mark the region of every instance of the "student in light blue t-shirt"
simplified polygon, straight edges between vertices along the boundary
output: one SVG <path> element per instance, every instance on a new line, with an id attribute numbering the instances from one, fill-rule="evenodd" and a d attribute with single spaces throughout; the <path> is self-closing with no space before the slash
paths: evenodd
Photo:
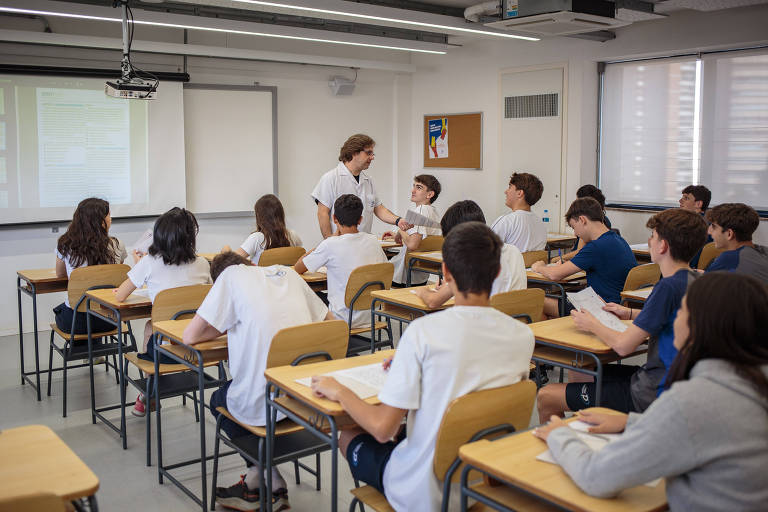
<path id="1" fill-rule="evenodd" d="M 623 289 L 627 274 L 637 263 L 633 253 L 626 241 L 619 235 L 605 227 L 602 206 L 593 197 L 585 197 L 574 200 L 565 217 L 575 234 L 585 241 L 584 247 L 569 261 L 548 267 L 544 262 L 535 262 L 531 269 L 553 280 L 559 280 L 582 270 L 586 272 L 588 285 L 606 302 L 620 302 L 620 293 Z M 549 318 L 558 316 L 558 304 L 555 299 L 546 298 L 544 312 Z"/>

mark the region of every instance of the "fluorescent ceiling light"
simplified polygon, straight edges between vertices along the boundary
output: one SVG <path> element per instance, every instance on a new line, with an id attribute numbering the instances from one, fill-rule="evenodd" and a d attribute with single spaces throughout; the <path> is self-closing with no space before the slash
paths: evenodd
<path id="1" fill-rule="evenodd" d="M 207 31 L 266 37 L 344 45 L 413 52 L 444 55 L 445 51 L 430 50 L 368 43 L 351 42 L 317 38 L 276 34 L 230 29 L 217 28 L 183 24 L 134 20 L 134 24 Z M 101 21 L 122 22 L 121 17 L 114 17 L 96 16 L 31 9 L 0 7 L 0 12 L 41 15 Z"/>
<path id="2" fill-rule="evenodd" d="M 270 7 L 275 7 L 324 14 L 341 16 L 408 25 L 420 27 L 447 30 L 498 37 L 519 39 L 533 41 L 539 41 L 539 38 L 475 29 L 407 20 L 388 17 L 354 13 L 336 10 L 294 5 L 278 2 L 272 2 L 257 0 L 232 0 L 235 2 L 245 3 Z"/>

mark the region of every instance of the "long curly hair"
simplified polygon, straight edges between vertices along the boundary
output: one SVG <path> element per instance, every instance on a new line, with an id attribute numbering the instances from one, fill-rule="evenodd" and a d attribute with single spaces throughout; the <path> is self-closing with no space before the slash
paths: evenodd
<path id="1" fill-rule="evenodd" d="M 106 218 L 110 211 L 109 203 L 103 199 L 95 198 L 86 198 L 79 203 L 74 213 L 72 221 L 63 235 L 58 239 L 57 246 L 58 251 L 63 257 L 68 258 L 71 266 L 76 268 L 85 265 L 111 264 L 116 262 L 119 256 L 116 240 L 108 235 L 106 223 Z"/>
<path id="2" fill-rule="evenodd" d="M 284 247 L 289 247 L 291 244 L 285 222 L 285 216 L 284 209 L 279 199 L 274 194 L 266 194 L 257 200 L 254 206 L 254 211 L 256 219 L 256 231 L 261 232 L 264 236 L 265 249 Z"/>

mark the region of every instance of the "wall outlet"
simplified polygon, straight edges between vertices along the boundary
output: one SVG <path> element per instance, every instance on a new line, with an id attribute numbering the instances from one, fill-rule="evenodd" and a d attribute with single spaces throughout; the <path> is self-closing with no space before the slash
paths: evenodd
<path id="1" fill-rule="evenodd" d="M 51 228 L 51 232 L 53 233 L 57 233 L 59 232 L 59 228 L 58 226 L 54 226 Z"/>

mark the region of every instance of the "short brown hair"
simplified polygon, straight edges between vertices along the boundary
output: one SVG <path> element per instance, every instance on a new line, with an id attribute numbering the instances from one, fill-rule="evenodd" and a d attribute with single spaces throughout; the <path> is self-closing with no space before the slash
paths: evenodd
<path id="1" fill-rule="evenodd" d="M 362 151 L 367 147 L 375 146 L 375 141 L 370 136 L 363 134 L 355 134 L 348 138 L 340 149 L 339 160 L 341 162 L 347 162 L 351 161 L 354 155 Z"/>
<path id="2" fill-rule="evenodd" d="M 475 221 L 461 223 L 453 228 L 445 239 L 442 249 L 443 260 L 447 269 L 453 277 L 458 290 L 463 293 L 490 294 L 493 282 L 496 278 L 500 270 L 501 249 L 503 244 L 499 237 L 484 223 Z"/>
<path id="3" fill-rule="evenodd" d="M 716 206 L 706 212 L 706 219 L 710 222 L 718 225 L 724 230 L 730 229 L 734 231 L 735 240 L 743 242 L 752 240 L 752 235 L 759 225 L 760 220 L 759 215 L 752 207 L 742 203 L 724 203 Z"/>
<path id="4" fill-rule="evenodd" d="M 538 202 L 543 193 L 543 185 L 540 179 L 534 175 L 529 173 L 513 173 L 510 179 L 509 185 L 514 185 L 516 189 L 523 191 L 525 201 L 530 206 L 532 206 Z"/>
<path id="5" fill-rule="evenodd" d="M 646 223 L 646 227 L 655 231 L 660 239 L 664 240 L 669 244 L 671 257 L 676 261 L 689 262 L 706 243 L 707 226 L 700 214 L 680 208 L 673 208 L 658 213 L 650 218 Z"/>
<path id="6" fill-rule="evenodd" d="M 700 185 L 690 185 L 685 187 L 682 191 L 683 194 L 691 194 L 694 198 L 695 201 L 702 201 L 701 211 L 705 212 L 707 209 L 711 200 L 711 192 L 706 186 Z"/>
<path id="7" fill-rule="evenodd" d="M 582 198 L 578 198 L 572 202 L 565 216 L 566 222 L 570 222 L 573 219 L 578 221 L 578 217 L 583 216 L 592 221 L 604 222 L 604 215 L 603 208 L 597 200 L 591 197 L 584 197 Z"/>
<path id="8" fill-rule="evenodd" d="M 430 200 L 430 204 L 434 203 L 434 202 L 438 197 L 441 191 L 441 187 L 440 183 L 435 176 L 427 174 L 423 174 L 413 177 L 414 182 L 420 183 L 427 187 L 428 191 L 434 192 L 433 196 Z"/>
<path id="9" fill-rule="evenodd" d="M 221 273 L 230 266 L 243 264 L 246 265 L 253 265 L 249 260 L 237 253 L 232 251 L 226 251 L 215 256 L 211 262 L 210 269 L 212 280 L 215 282 Z"/>

